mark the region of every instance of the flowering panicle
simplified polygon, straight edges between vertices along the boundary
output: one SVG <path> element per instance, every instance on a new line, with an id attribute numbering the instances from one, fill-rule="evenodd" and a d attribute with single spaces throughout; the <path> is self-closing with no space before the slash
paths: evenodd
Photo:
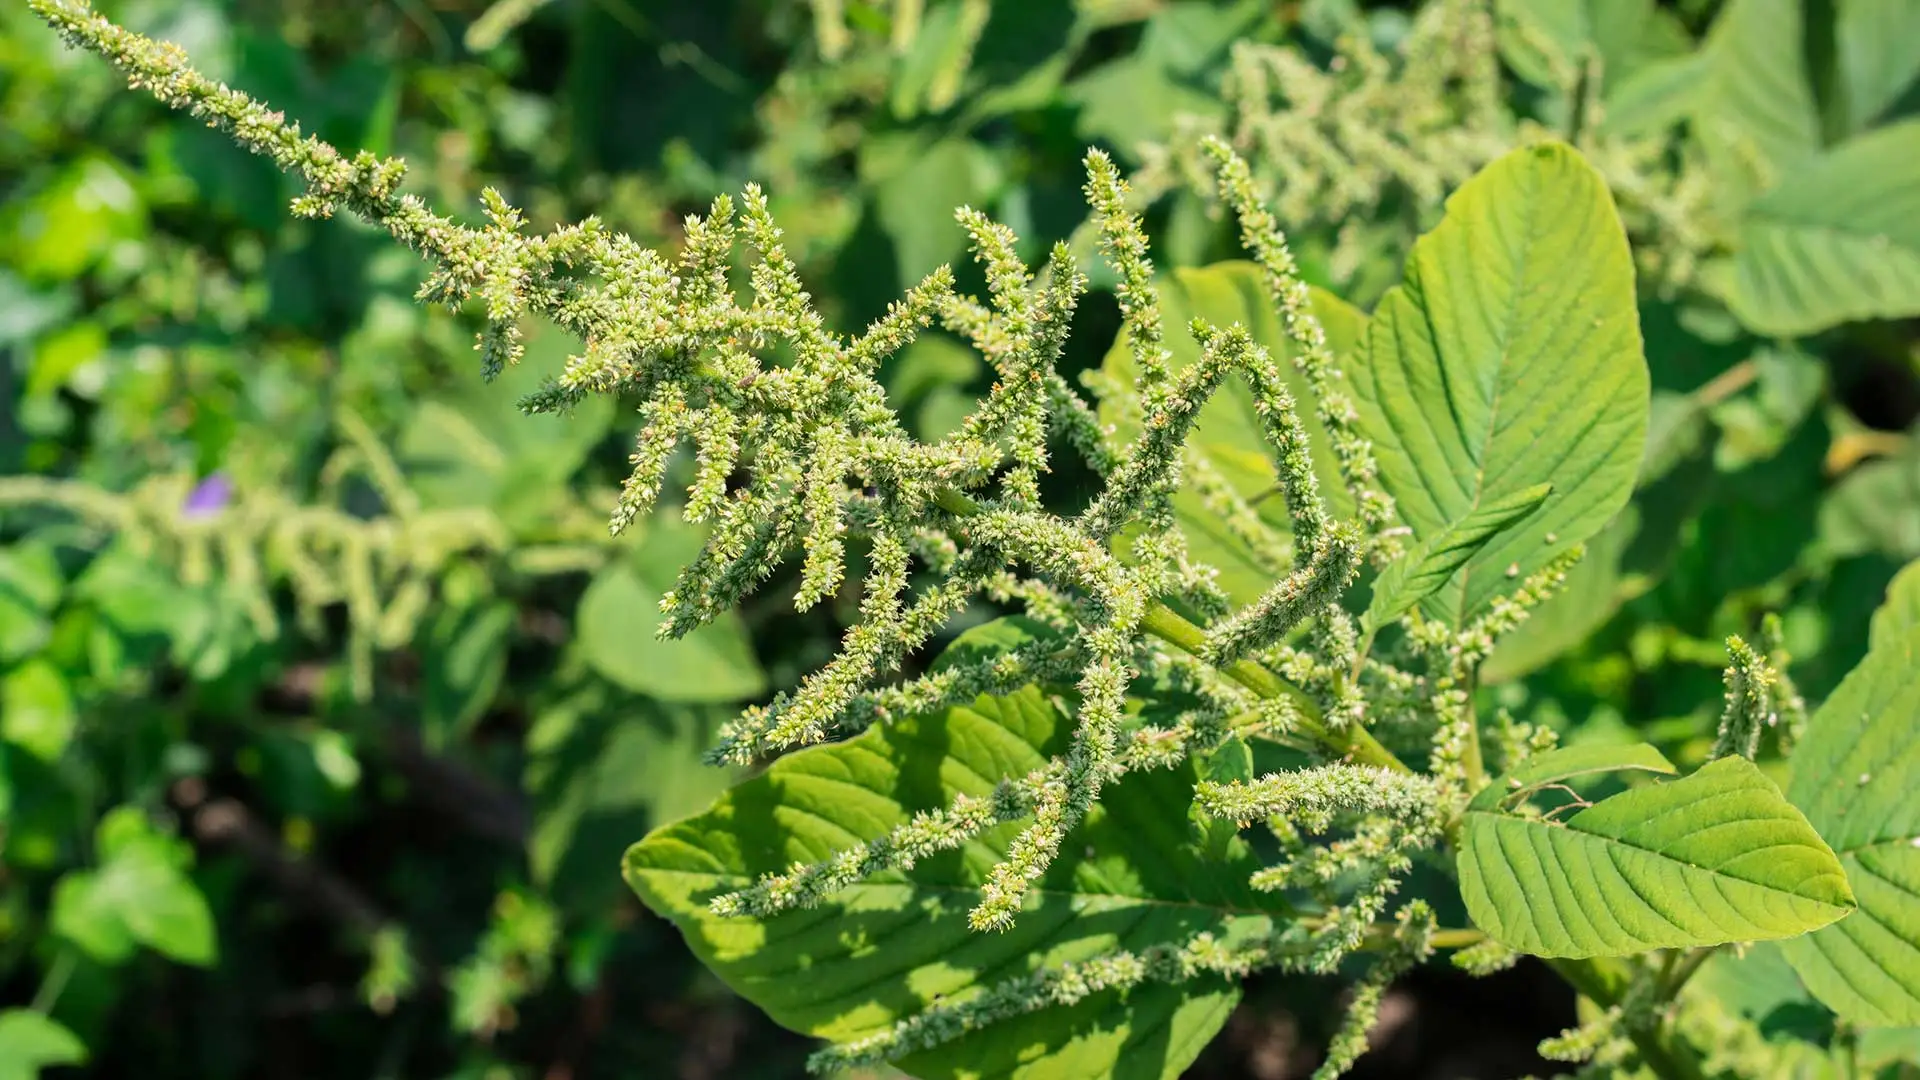
<path id="1" fill-rule="evenodd" d="M 115 534 L 136 554 L 170 568 L 189 589 L 216 586 L 261 640 L 276 640 L 284 630 L 275 590 L 283 584 L 291 596 L 297 623 L 313 637 L 325 634 L 323 610 L 338 604 L 345 609 L 351 687 L 362 699 L 372 692 L 373 656 L 413 641 L 439 582 L 464 558 L 493 559 L 524 574 L 567 573 L 597 565 L 613 552 L 599 529 L 581 530 L 565 522 L 551 543 L 521 544 L 492 512 L 479 508 L 423 508 L 390 454 L 361 419 L 343 410 L 335 423 L 343 442 L 321 469 L 322 498 L 308 503 L 270 485 L 238 482 L 219 472 L 197 483 L 178 473 L 157 475 L 128 492 L 113 492 L 82 481 L 26 476 L 0 478 L 0 511 L 62 511 Z M 354 477 L 364 478 L 383 501 L 385 514 L 365 518 L 340 508 L 342 488 Z"/>
<path id="2" fill-rule="evenodd" d="M 1710 759 L 1735 755 L 1752 758 L 1758 753 L 1762 733 L 1776 729 L 1783 750 L 1790 748 L 1806 724 L 1806 705 L 1784 670 L 1789 659 L 1784 647 L 1782 626 L 1777 615 L 1769 614 L 1762 624 L 1762 651 L 1757 651 L 1736 634 L 1726 640 L 1730 663 L 1724 674 L 1725 704 Z"/>
<path id="3" fill-rule="evenodd" d="M 1146 190 L 1154 193 L 1203 181 L 1207 139 L 1222 134 L 1245 157 L 1279 215 L 1299 227 L 1322 227 L 1337 238 L 1328 261 L 1337 281 L 1351 280 L 1372 251 L 1399 254 L 1410 241 L 1404 222 L 1426 227 L 1440 214 L 1447 194 L 1496 157 L 1551 133 L 1535 121 L 1514 119 L 1503 105 L 1511 88 L 1502 77 L 1493 0 L 1433 0 L 1421 7 L 1395 56 L 1383 55 L 1362 32 L 1340 35 L 1329 61 L 1321 65 L 1295 44 L 1235 43 L 1221 91 L 1228 119 L 1224 132 L 1190 120 L 1168 143 L 1147 148 Z M 1601 125 L 1604 72 L 1597 52 L 1570 57 L 1521 19 L 1509 24 L 1547 60 L 1554 89 L 1572 98 L 1570 129 L 1562 133 L 1602 172 L 1619 202 L 1641 270 L 1664 290 L 1677 290 L 1696 280 L 1723 230 L 1714 220 L 1711 173 L 1695 140 L 1675 144 L 1668 131 L 1614 135 Z"/>
<path id="4" fill-rule="evenodd" d="M 1275 217 L 1260 198 L 1248 166 L 1221 138 L 1204 139 L 1201 150 L 1215 162 L 1221 194 L 1240 222 L 1242 239 L 1264 272 L 1270 294 L 1278 301 L 1284 330 L 1296 346 L 1295 364 L 1315 394 L 1317 415 L 1325 429 L 1361 519 L 1370 532 L 1373 555 L 1384 562 L 1400 554 L 1399 531 L 1393 525 L 1395 513 L 1391 497 L 1377 487 L 1378 471 L 1370 442 L 1358 428 L 1358 411 L 1339 383 L 1344 377 L 1333 356 L 1323 327 L 1313 313 L 1310 295 Z"/>

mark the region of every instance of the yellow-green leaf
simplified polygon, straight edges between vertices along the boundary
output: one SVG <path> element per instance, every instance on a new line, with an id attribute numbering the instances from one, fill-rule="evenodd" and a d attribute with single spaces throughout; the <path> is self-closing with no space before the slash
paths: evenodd
<path id="1" fill-rule="evenodd" d="M 1920 783 L 1920 625 L 1905 623 L 1895 605 L 1914 589 L 1911 569 L 1896 579 L 1897 599 L 1875 615 L 1874 640 L 1867 657 L 1842 682 L 1809 722 L 1807 737 L 1793 752 L 1789 795 L 1837 852 L 1859 899 L 1859 911 L 1803 939 L 1786 943 L 1788 957 L 1812 993 L 1844 1018 L 1865 1025 L 1920 1025 L 1920 800 L 1914 794 Z"/>
<path id="2" fill-rule="evenodd" d="M 1628 501 L 1641 463 L 1649 410 L 1649 385 L 1625 233 L 1602 178 L 1575 150 L 1557 142 L 1515 150 L 1493 163 L 1451 197 L 1442 223 L 1418 242 L 1408 260 L 1405 283 L 1386 294 L 1368 327 L 1365 358 L 1352 372 L 1356 403 L 1378 453 L 1382 482 L 1417 541 L 1429 541 L 1471 514 L 1545 482 L 1553 489 L 1538 511 L 1481 547 L 1427 603 L 1438 616 L 1457 623 L 1469 619 L 1522 576 L 1599 530 Z"/>
<path id="3" fill-rule="evenodd" d="M 1601 801 L 1561 823 L 1472 808 L 1466 814 L 1459 865 L 1462 894 L 1473 922 L 1502 943 L 1529 954 L 1552 957 L 1622 955 L 1651 950 L 1793 937 L 1832 923 L 1850 912 L 1855 901 L 1839 861 L 1810 823 L 1750 761 L 1735 757 L 1719 759 L 1681 780 L 1629 790 Z"/>

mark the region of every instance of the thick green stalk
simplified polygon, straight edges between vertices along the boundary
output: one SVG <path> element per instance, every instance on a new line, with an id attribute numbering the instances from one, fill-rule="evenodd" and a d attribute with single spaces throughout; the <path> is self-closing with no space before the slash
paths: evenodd
<path id="1" fill-rule="evenodd" d="M 1663 1080 L 1708 1080 L 1704 1065 L 1696 1049 L 1662 1023 L 1652 1028 L 1630 1028 L 1628 1032 L 1646 1068 Z M 1550 958 L 1545 961 L 1582 995 L 1605 1010 L 1620 1004 L 1632 976 L 1619 961 L 1607 958 L 1582 959 Z"/>

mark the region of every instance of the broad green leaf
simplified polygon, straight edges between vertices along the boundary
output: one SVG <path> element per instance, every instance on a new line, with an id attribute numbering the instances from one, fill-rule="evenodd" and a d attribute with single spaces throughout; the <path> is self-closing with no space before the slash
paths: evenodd
<path id="1" fill-rule="evenodd" d="M 1628 500 L 1641 464 L 1649 411 L 1649 379 L 1640 337 L 1632 266 L 1622 226 L 1602 178 L 1577 152 L 1562 144 L 1546 143 L 1512 152 L 1489 166 L 1449 198 L 1444 221 L 1413 247 L 1403 284 L 1387 293 L 1368 325 L 1365 359 L 1352 371 L 1356 403 L 1377 451 L 1383 483 L 1417 542 L 1430 542 L 1453 523 L 1544 482 L 1553 490 L 1537 512 L 1483 546 L 1427 604 L 1449 622 L 1465 622 L 1527 574 L 1602 528 Z"/>
<path id="2" fill-rule="evenodd" d="M 1855 137 L 1790 173 L 1748 207 L 1741 229 L 1731 304 L 1741 321 L 1757 332 L 1772 335 L 1807 335 L 1848 321 L 1920 315 L 1920 121 L 1907 121 Z"/>
<path id="3" fill-rule="evenodd" d="M 606 911 L 623 886 L 609 868 L 617 866 L 624 850 L 649 829 L 700 811 L 742 775 L 732 769 L 706 766 L 701 759 L 731 710 L 716 708 L 663 707 L 588 694 L 542 712 L 529 730 L 523 785 L 533 803 L 534 823 L 526 845 L 533 880 L 568 911 Z"/>
<path id="4" fill-rule="evenodd" d="M 930 141 L 917 134 L 899 134 L 864 140 L 860 162 L 862 181 L 873 194 L 875 215 L 893 242 L 900 287 L 909 288 L 942 264 L 958 262 L 966 253 L 967 236 L 953 218 L 953 207 L 967 205 L 980 206 L 993 199 L 1002 182 L 997 162 L 984 146 L 962 135 Z"/>
<path id="5" fill-rule="evenodd" d="M 1684 779 L 1622 792 L 1581 811 L 1561 824 L 1471 808 L 1467 814 L 1459 865 L 1462 894 L 1474 923 L 1504 944 L 1530 954 L 1553 957 L 1621 955 L 1657 949 L 1792 937 L 1834 922 L 1854 907 L 1845 872 L 1820 835 L 1752 762 L 1736 757 L 1715 760 Z"/>
<path id="6" fill-rule="evenodd" d="M 1920 628 L 1899 626 L 1900 617 L 1884 608 L 1876 617 L 1876 640 L 1866 657 L 1842 682 L 1811 719 L 1805 739 L 1794 749 L 1788 794 L 1838 854 L 1859 900 L 1859 910 L 1837 923 L 1786 945 L 1789 958 L 1814 995 L 1844 1018 L 1863 1025 L 1920 1025 L 1920 800 L 1913 796 L 1920 783 L 1920 677 Z"/>
<path id="7" fill-rule="evenodd" d="M 973 933 L 965 920 L 982 883 L 1024 821 L 999 826 L 958 850 L 922 861 L 910 871 L 879 874 L 832 897 L 818 908 L 767 918 L 718 918 L 707 909 L 712 896 L 751 884 L 758 876 L 859 846 L 922 810 L 946 806 L 956 794 L 986 795 L 1000 778 L 1036 769 L 1069 745 L 1072 723 L 1050 696 L 1033 687 L 927 715 L 900 718 L 849 741 L 792 754 L 723 796 L 707 813 L 656 831 L 628 852 L 625 877 L 649 907 L 674 921 L 698 956 L 729 985 L 787 1027 L 822 1038 L 845 1041 L 884 1029 L 938 1000 L 968 996 L 1006 978 L 1123 948 L 1134 950 L 1204 932 L 1229 937 L 1270 928 L 1276 902 L 1247 886 L 1253 862 L 1244 843 L 1203 832 L 1188 819 L 1197 766 L 1131 775 L 1113 788 L 1071 837 L 1010 931 L 996 934 Z M 918 1077 L 1177 1077 L 1224 1021 L 1238 996 L 1237 988 L 1212 979 L 1175 986 L 1149 985 L 1030 1015 L 901 1062 Z"/>
<path id="8" fill-rule="evenodd" d="M 645 541 L 626 559 L 609 565 L 598 574 L 583 595 L 576 618 L 578 646 L 591 668 L 618 686 L 673 703 L 727 703 L 756 697 L 766 690 L 766 678 L 756 660 L 743 623 L 736 613 L 726 613 L 679 639 L 663 640 L 655 636 L 661 619 L 659 604 L 679 569 L 691 561 L 701 545 L 697 532 L 664 514 L 651 519 Z"/>
<path id="9" fill-rule="evenodd" d="M 1293 390 L 1312 450 L 1320 491 L 1335 515 L 1350 516 L 1353 508 L 1324 429 L 1314 415 L 1311 391 L 1292 366 L 1293 349 L 1265 289 L 1260 270 L 1251 262 L 1231 261 L 1200 268 L 1178 268 L 1157 278 L 1172 371 L 1197 363 L 1201 350 L 1184 328 L 1197 316 L 1221 328 L 1238 322 L 1276 359 Z M 1284 537 L 1288 529 L 1285 506 L 1276 489 L 1278 477 L 1249 389 L 1244 381 L 1231 376 L 1203 407 L 1188 447 L 1241 498 L 1251 502 L 1261 521 Z M 1225 522 L 1188 483 L 1172 497 L 1176 516 L 1194 557 L 1220 570 L 1219 584 L 1236 605 L 1256 599 L 1287 568 L 1271 566 L 1227 529 Z M 1314 288 L 1311 300 L 1336 355 L 1350 362 L 1364 334 L 1365 315 L 1331 294 Z M 1107 354 L 1101 376 L 1124 390 L 1137 384 L 1139 376 L 1124 335 Z M 1114 425 L 1122 441 L 1134 438 L 1139 429 L 1139 414 L 1102 398 L 1100 420 Z"/>
<path id="10" fill-rule="evenodd" d="M 545 323 L 528 330 L 525 359 L 502 372 L 492 384 L 481 384 L 477 372 L 452 394 L 419 404 L 403 429 L 395 452 L 407 471 L 407 481 L 427 505 L 437 507 L 481 507 L 493 510 L 516 535 L 536 531 L 542 522 L 567 512 L 577 503 L 567 484 L 613 423 L 613 400 L 594 396 L 565 415 L 526 415 L 516 404 L 564 366 L 567 355 L 580 347 L 576 338 Z"/>
<path id="11" fill-rule="evenodd" d="M 1498 0 L 1494 6 L 1499 50 L 1522 78 L 1551 90 L 1567 90 L 1590 55 L 1597 56 L 1610 84 L 1663 59 L 1691 51 L 1688 34 L 1677 18 L 1654 0 Z"/>
<path id="12" fill-rule="evenodd" d="M 210 967 L 217 953 L 214 922 L 205 898 L 183 868 L 192 850 L 171 837 L 153 831 L 138 810 L 123 807 L 106 814 L 97 829 L 96 849 L 101 860 L 98 869 L 72 872 L 61 878 L 54 891 L 51 919 L 53 929 L 103 964 L 117 964 L 128 958 L 135 943 L 145 945 L 176 961 Z"/>
<path id="13" fill-rule="evenodd" d="M 1711 66 L 1693 114 L 1693 132 L 1705 148 L 1718 182 L 1718 204 L 1732 212 L 1818 152 L 1821 146 L 1819 109 L 1805 65 L 1803 14 L 1799 5 L 1776 0 L 1730 0 L 1715 19 L 1701 50 Z"/>
<path id="14" fill-rule="evenodd" d="M 1493 811 L 1510 797 L 1521 797 L 1543 786 L 1594 773 L 1633 770 L 1670 775 L 1677 770 L 1654 746 L 1644 743 L 1622 745 L 1587 745 L 1561 748 L 1534 755 L 1522 763 L 1520 767 L 1494 781 L 1476 795 L 1469 808 L 1477 812 Z"/>
<path id="15" fill-rule="evenodd" d="M 1565 0 L 1498 0 L 1494 5 L 1498 46 L 1502 56 L 1522 79 L 1544 88 L 1560 88 L 1575 80 L 1592 45 L 1589 13 L 1584 3 Z"/>
<path id="16" fill-rule="evenodd" d="M 1448 580 L 1493 538 L 1536 510 L 1551 492 L 1551 484 L 1542 483 L 1475 509 L 1384 570 L 1375 584 L 1364 622 L 1370 631 L 1392 621 L 1446 586 Z"/>
<path id="17" fill-rule="evenodd" d="M 517 614 L 513 605 L 499 600 L 487 600 L 464 607 L 446 606 L 435 612 L 424 628 L 419 645 L 424 669 L 420 697 L 420 723 L 432 745 L 437 747 L 464 737 L 492 704 L 505 675 L 512 632 Z"/>
<path id="18" fill-rule="evenodd" d="M 72 739 L 79 718 L 65 676 L 46 659 L 35 657 L 0 676 L 0 736 L 48 763 L 59 759 Z"/>
<path id="19" fill-rule="evenodd" d="M 1870 648 L 1890 647 L 1908 635 L 1920 629 L 1920 561 L 1914 561 L 1900 571 L 1888 585 L 1885 603 L 1875 611 L 1870 624 Z"/>
<path id="20" fill-rule="evenodd" d="M 84 1064 L 88 1058 L 87 1049 L 78 1037 L 61 1024 L 39 1012 L 22 1009 L 0 1010 L 0 1080 L 35 1080 L 47 1067 Z"/>
<path id="21" fill-rule="evenodd" d="M 1062 89 L 1061 99 L 1078 110 L 1076 133 L 1085 140 L 1106 144 L 1132 156 L 1143 143 L 1166 141 L 1182 117 L 1215 118 L 1224 111 L 1219 96 L 1206 90 L 1199 79 L 1223 66 L 1231 43 L 1247 34 L 1261 13 L 1259 4 L 1242 2 L 1228 5 L 1174 4 L 1161 6 L 1147 21 L 1137 49 L 1080 75 Z"/>
<path id="22" fill-rule="evenodd" d="M 1625 136 L 1655 133 L 1668 128 L 1690 114 L 1697 104 L 1712 72 L 1709 57 L 1695 53 L 1650 63 L 1629 77 L 1609 84 L 1601 130 L 1607 134 Z"/>
<path id="23" fill-rule="evenodd" d="M 1920 5 L 1886 0 L 1835 0 L 1835 43 L 1838 53 L 1837 75 L 1844 88 L 1845 116 L 1850 130 L 1860 130 L 1871 124 L 1920 77 Z"/>

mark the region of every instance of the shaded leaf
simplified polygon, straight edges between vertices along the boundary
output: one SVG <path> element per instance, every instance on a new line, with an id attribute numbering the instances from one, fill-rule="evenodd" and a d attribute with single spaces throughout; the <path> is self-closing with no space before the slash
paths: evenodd
<path id="1" fill-rule="evenodd" d="M 1880 554 L 1904 561 L 1920 557 L 1920 439 L 1910 438 L 1905 449 L 1893 456 L 1868 462 L 1851 470 L 1818 505 L 1818 532 L 1823 549 L 1836 559 L 1865 554 Z"/>
<path id="2" fill-rule="evenodd" d="M 513 626 L 518 615 L 512 604 L 493 599 L 465 607 L 443 607 L 428 621 L 420 646 L 423 668 L 419 721 L 434 745 L 442 745 L 447 739 L 464 737 L 492 703 L 505 676 Z"/>
<path id="3" fill-rule="evenodd" d="M 1792 172 L 1749 206 L 1741 227 L 1730 306 L 1745 324 L 1764 335 L 1805 335 L 1849 321 L 1920 315 L 1920 121 L 1909 121 L 1857 136 Z"/>
<path id="4" fill-rule="evenodd" d="M 1818 152 L 1821 146 L 1818 104 L 1806 70 L 1802 5 L 1769 0 L 1730 0 L 1715 19 L 1701 50 L 1711 67 L 1692 117 L 1694 133 L 1705 148 L 1718 182 L 1719 203 L 1733 211 Z"/>
<path id="5" fill-rule="evenodd" d="M 697 531 L 664 514 L 650 520 L 645 540 L 626 559 L 610 564 L 598 574 L 583 595 L 576 616 L 577 646 L 594 671 L 621 687 L 674 703 L 727 703 L 757 697 L 767 689 L 766 677 L 756 660 L 742 620 L 731 611 L 676 640 L 662 640 L 655 635 L 660 621 L 660 602 L 680 567 L 691 563 L 701 544 Z"/>
<path id="6" fill-rule="evenodd" d="M 649 829 L 700 811 L 740 777 L 736 769 L 708 766 L 702 760 L 727 714 L 720 709 L 668 708 L 628 702 L 610 703 L 597 694 L 543 712 L 529 731 L 524 785 L 534 803 L 533 826 L 527 842 L 532 879 L 570 911 L 606 911 L 622 886 L 611 870 L 634 839 Z"/>
<path id="7" fill-rule="evenodd" d="M 1845 117 L 1850 131 L 1865 128 L 1893 105 L 1920 75 L 1920 5 L 1872 0 L 1835 0 L 1835 43 L 1839 53 L 1837 73 L 1844 88 Z"/>
<path id="8" fill-rule="evenodd" d="M 1716 760 L 1684 779 L 1622 792 L 1579 812 L 1562 824 L 1470 808 L 1466 816 L 1459 866 L 1462 893 L 1474 923 L 1511 948 L 1548 958 L 1622 955 L 1656 949 L 1792 937 L 1839 920 L 1854 906 L 1844 870 L 1818 833 L 1750 761 L 1736 757 Z"/>

